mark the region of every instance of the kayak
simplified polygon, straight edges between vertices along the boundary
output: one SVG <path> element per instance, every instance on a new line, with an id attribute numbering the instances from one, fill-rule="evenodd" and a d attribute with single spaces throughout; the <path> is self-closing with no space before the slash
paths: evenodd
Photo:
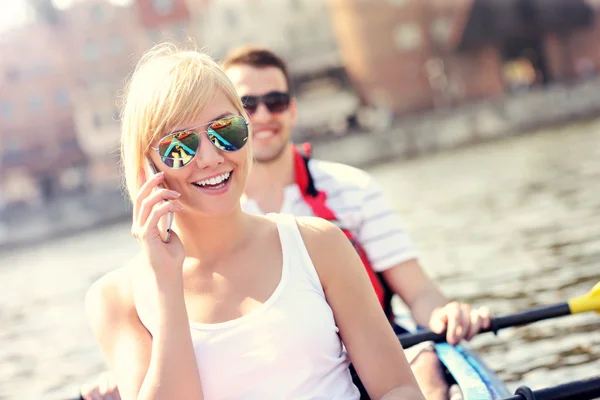
<path id="1" fill-rule="evenodd" d="M 488 365 L 466 344 L 460 344 L 456 346 L 452 346 L 446 343 L 439 343 L 434 346 L 438 356 L 445 369 L 446 378 L 449 385 L 457 384 L 461 390 L 464 400 L 493 400 L 506 398 L 511 396 L 511 393 L 506 385 Z M 419 331 L 413 321 L 408 314 L 401 314 L 396 316 L 396 322 L 412 333 Z"/>
<path id="2" fill-rule="evenodd" d="M 502 399 L 510 396 L 511 394 L 505 384 L 478 356 L 475 352 L 465 345 L 452 346 L 446 343 L 436 344 L 436 351 L 440 360 L 446 369 L 447 380 L 450 385 L 456 383 L 461 390 L 464 400 L 491 400 Z"/>
<path id="3" fill-rule="evenodd" d="M 524 385 L 517 388 L 515 395 L 511 395 L 506 385 L 467 344 L 453 346 L 443 343 L 445 335 L 419 330 L 407 311 L 400 311 L 395 314 L 395 322 L 410 332 L 410 334 L 398 335 L 399 340 L 407 346 L 425 341 L 436 341 L 435 350 L 445 369 L 445 375 L 449 386 L 456 384 L 461 389 L 463 400 L 524 400 L 528 399 L 547 400 L 583 400 L 600 399 L 600 376 L 593 376 L 576 380 L 555 386 L 534 390 Z M 492 318 L 491 327 L 479 333 L 496 332 L 502 329 L 530 324 L 539 321 L 562 317 L 570 315 L 592 312 L 600 313 L 600 281 L 586 295 L 572 298 L 565 302 L 535 308 L 499 317 Z M 70 400 L 82 400 L 80 396 Z M 356 383 L 362 386 L 359 379 Z"/>

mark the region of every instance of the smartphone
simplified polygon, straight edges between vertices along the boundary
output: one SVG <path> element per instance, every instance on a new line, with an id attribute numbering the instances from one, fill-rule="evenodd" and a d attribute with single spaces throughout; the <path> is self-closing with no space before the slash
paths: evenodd
<path id="1" fill-rule="evenodd" d="M 165 215 L 161 217 L 158 224 L 159 232 L 160 239 L 165 243 L 169 242 L 172 223 L 173 221 L 173 212 L 170 212 Z M 147 180 L 154 176 L 158 172 L 153 163 L 146 155 L 145 160 L 145 171 Z M 164 188 L 164 186 L 161 182 L 154 190 L 157 190 L 157 188 Z"/>

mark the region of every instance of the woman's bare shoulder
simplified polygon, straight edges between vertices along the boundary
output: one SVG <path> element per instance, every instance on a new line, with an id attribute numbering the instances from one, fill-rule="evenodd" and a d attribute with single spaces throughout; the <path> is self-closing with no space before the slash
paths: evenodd
<path id="1" fill-rule="evenodd" d="M 107 273 L 94 282 L 87 291 L 85 297 L 86 310 L 89 318 L 93 321 L 99 321 L 110 322 L 120 317 L 128 316 L 131 312 L 135 312 L 135 306 L 133 296 L 133 291 L 131 283 L 138 268 L 143 265 L 143 257 L 141 252 L 137 255 L 120 267 Z"/>
<path id="2" fill-rule="evenodd" d="M 339 227 L 331 222 L 322 218 L 312 216 L 310 217 L 306 216 L 304 217 L 297 217 L 295 218 L 302 235 L 312 238 L 326 238 L 336 240 L 335 238 L 345 237 L 345 236 Z"/>
<path id="3" fill-rule="evenodd" d="M 296 219 L 302 238 L 315 267 L 321 279 L 324 288 L 330 279 L 334 279 L 345 268 L 349 261 L 358 256 L 352 245 L 344 233 L 338 226 L 324 219 L 316 217 L 297 217 Z"/>

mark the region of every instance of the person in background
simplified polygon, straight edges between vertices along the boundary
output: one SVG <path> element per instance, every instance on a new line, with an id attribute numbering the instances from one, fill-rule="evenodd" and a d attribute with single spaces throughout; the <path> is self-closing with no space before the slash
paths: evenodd
<path id="1" fill-rule="evenodd" d="M 231 51 L 221 63 L 234 85 L 249 116 L 253 131 L 254 164 L 242 201 L 243 210 L 253 214 L 286 213 L 298 216 L 317 216 L 330 220 L 342 228 L 360 256 L 381 304 L 397 332 L 401 333 L 406 331 L 394 323 L 390 297 L 395 293 L 407 304 L 416 323 L 440 333 L 447 329 L 448 343 L 457 344 L 463 339 L 470 340 L 480 329 L 489 327 L 490 315 L 486 308 L 473 309 L 467 304 L 447 299 L 421 267 L 414 245 L 399 217 L 374 179 L 364 171 L 345 165 L 311 158 L 309 146 L 295 146 L 291 139 L 297 116 L 297 104 L 293 95 L 288 67 L 282 58 L 269 49 L 252 46 L 243 46 Z M 442 366 L 431 344 L 426 343 L 405 350 L 414 374 L 427 398 L 433 400 L 448 398 L 448 387 L 442 374 Z"/>

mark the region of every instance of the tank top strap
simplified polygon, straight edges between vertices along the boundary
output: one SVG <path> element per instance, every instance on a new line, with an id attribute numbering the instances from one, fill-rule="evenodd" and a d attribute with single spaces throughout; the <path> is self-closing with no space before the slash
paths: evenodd
<path id="1" fill-rule="evenodd" d="M 281 243 L 283 256 L 289 259 L 290 270 L 291 274 L 300 278 L 300 275 L 310 282 L 314 289 L 324 296 L 323 288 L 319 277 L 308 250 L 303 239 L 295 217 L 290 214 L 268 214 L 268 217 L 272 218 L 277 224 Z"/>
<path id="2" fill-rule="evenodd" d="M 277 225 L 278 232 L 281 245 L 282 255 L 284 259 L 284 265 L 288 266 L 289 271 L 282 271 L 282 274 L 289 273 L 289 277 L 285 280 L 292 285 L 302 285 L 308 283 L 312 289 L 325 298 L 324 291 L 319 277 L 303 239 L 295 217 L 289 214 L 268 214 L 267 217 L 271 218 Z M 139 319 L 149 332 L 152 334 L 156 327 L 158 309 L 154 298 L 149 291 L 147 284 L 140 274 L 135 274 L 133 270 L 130 273 L 134 302 Z"/>

